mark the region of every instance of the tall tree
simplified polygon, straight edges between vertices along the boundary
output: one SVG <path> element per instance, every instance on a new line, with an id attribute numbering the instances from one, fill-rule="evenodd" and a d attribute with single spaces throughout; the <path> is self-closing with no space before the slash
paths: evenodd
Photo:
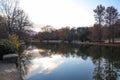
<path id="1" fill-rule="evenodd" d="M 102 34 L 101 31 L 102 33 L 101 29 L 101 25 L 104 20 L 105 11 L 105 7 L 101 5 L 98 5 L 95 10 L 93 10 L 95 14 L 94 17 L 95 15 L 95 19 L 99 25 L 99 27 L 100 27 L 98 31 L 99 31 L 99 40 L 101 43 L 102 38 Z"/>
<path id="2" fill-rule="evenodd" d="M 0 0 L 0 6 L 1 4 L 0 8 L 2 12 L 2 14 L 6 19 L 7 26 L 9 34 L 11 31 L 11 27 L 12 29 L 14 22 L 15 17 L 16 19 L 16 12 L 18 5 L 18 0 Z"/>
<path id="3" fill-rule="evenodd" d="M 32 24 L 29 20 L 28 16 L 22 9 L 18 8 L 16 11 L 16 15 L 17 15 L 15 19 L 14 18 L 14 22 L 12 30 L 13 32 L 17 33 L 20 39 L 22 38 L 22 35 L 21 34 L 25 32 L 26 27 L 28 27 L 32 26 Z"/>
<path id="4" fill-rule="evenodd" d="M 0 7 L 2 14 L 6 19 L 6 25 L 8 30 L 8 34 L 9 33 L 15 32 L 13 31 L 17 29 L 18 30 L 19 28 L 19 30 L 26 26 L 27 23 L 28 25 L 29 19 L 28 21 L 28 17 L 23 10 L 20 9 L 19 4 L 19 0 L 0 0 Z"/>
<path id="5" fill-rule="evenodd" d="M 112 39 L 112 43 L 114 43 L 114 35 L 115 37 L 114 32 L 114 25 L 118 19 L 119 14 L 117 10 L 118 9 L 116 9 L 112 6 L 108 7 L 107 7 L 106 11 L 106 15 L 105 16 L 106 22 L 109 26 L 109 41 L 110 43 Z"/>

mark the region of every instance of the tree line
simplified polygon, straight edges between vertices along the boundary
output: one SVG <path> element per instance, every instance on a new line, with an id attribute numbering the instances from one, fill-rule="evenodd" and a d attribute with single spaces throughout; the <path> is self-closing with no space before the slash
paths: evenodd
<path id="1" fill-rule="evenodd" d="M 75 40 L 81 41 L 82 42 L 86 41 L 99 42 L 105 42 L 103 41 L 108 40 L 109 43 L 113 43 L 115 42 L 115 38 L 120 38 L 120 24 L 119 13 L 117 9 L 115 8 L 113 7 L 115 6 L 110 6 L 106 8 L 104 6 L 100 5 L 99 5 L 92 11 L 94 11 L 94 15 L 96 22 L 93 26 L 88 27 L 84 27 L 70 28 L 69 26 L 61 28 L 62 29 L 52 29 L 54 28 L 50 25 L 47 25 L 41 28 L 42 30 L 42 31 L 38 33 L 38 34 L 33 37 L 40 40 L 40 41 L 45 40 L 57 40 L 68 41 L 70 43 Z"/>
<path id="2" fill-rule="evenodd" d="M 87 41 L 98 42 L 103 42 L 108 39 L 109 43 L 114 43 L 116 38 L 120 38 L 120 20 L 119 16 L 120 16 L 118 11 L 114 6 L 110 6 L 106 8 L 104 6 L 100 5 L 98 5 L 93 11 L 96 22 L 93 26 L 85 27 L 70 28 L 69 26 L 60 28 L 61 29 L 54 29 L 51 25 L 47 25 L 41 28 L 42 31 L 37 34 L 38 35 L 32 36 L 32 37 L 41 41 L 46 40 L 57 40 L 68 41 L 70 43 L 75 40 L 83 42 Z M 20 39 L 31 38 L 31 36 L 26 33 L 26 27 L 28 26 L 32 26 L 32 24 L 29 19 L 28 15 L 26 14 L 24 10 L 22 10 L 19 6 L 19 0 L 0 0 L 0 34 L 0 38 L 4 38 L 8 37 L 9 34 L 16 34 L 18 35 Z"/>

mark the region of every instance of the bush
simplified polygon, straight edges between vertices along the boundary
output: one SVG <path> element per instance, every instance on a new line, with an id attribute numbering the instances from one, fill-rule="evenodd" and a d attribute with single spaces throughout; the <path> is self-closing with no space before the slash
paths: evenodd
<path id="1" fill-rule="evenodd" d="M 20 46 L 20 43 L 17 35 L 13 34 L 11 35 L 9 35 L 9 39 L 11 42 L 17 49 L 18 50 Z"/>
<path id="2" fill-rule="evenodd" d="M 0 43 L 0 59 L 2 59 L 2 57 L 5 53 L 6 54 L 18 53 L 18 52 L 20 45 L 19 40 L 18 42 L 18 37 L 17 36 L 13 34 L 14 35 L 9 35 L 9 36 L 8 40 L 2 40 Z"/>
<path id="3" fill-rule="evenodd" d="M 4 41 L 1 41 L 0 45 L 1 47 L 0 52 L 3 51 L 5 52 L 1 52 L 6 54 L 9 53 L 13 53 L 17 52 L 17 48 L 11 41 L 7 40 L 2 40 Z"/>

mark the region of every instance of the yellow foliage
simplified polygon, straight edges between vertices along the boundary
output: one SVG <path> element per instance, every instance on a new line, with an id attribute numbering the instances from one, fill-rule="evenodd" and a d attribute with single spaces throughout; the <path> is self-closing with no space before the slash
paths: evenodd
<path id="1" fill-rule="evenodd" d="M 15 45 L 17 49 L 20 47 L 20 43 L 17 35 L 15 34 L 11 34 L 13 35 L 9 35 L 9 40 Z"/>

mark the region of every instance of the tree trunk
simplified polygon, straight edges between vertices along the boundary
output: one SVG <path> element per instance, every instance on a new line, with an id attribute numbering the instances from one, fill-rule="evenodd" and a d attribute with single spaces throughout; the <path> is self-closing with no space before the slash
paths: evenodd
<path id="1" fill-rule="evenodd" d="M 112 28 L 112 44 L 114 44 L 114 26 L 110 27 Z"/>

